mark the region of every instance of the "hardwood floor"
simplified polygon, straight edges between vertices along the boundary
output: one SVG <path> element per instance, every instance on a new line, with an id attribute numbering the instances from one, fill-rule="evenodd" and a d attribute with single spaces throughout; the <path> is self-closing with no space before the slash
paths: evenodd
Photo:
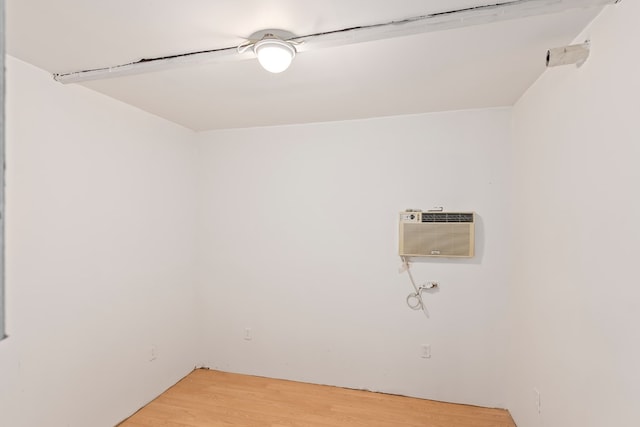
<path id="1" fill-rule="evenodd" d="M 274 427 L 309 426 L 328 427 L 332 426 L 361 427 L 405 426 L 436 427 L 516 427 L 507 411 L 431 401 L 385 394 L 242 375 L 202 369 L 197 369 L 121 424 L 120 427 L 195 427 L 236 426 L 270 426 Z"/>

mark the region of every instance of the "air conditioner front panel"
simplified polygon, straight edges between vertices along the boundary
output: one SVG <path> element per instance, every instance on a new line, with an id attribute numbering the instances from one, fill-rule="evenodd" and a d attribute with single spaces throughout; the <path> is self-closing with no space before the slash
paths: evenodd
<path id="1" fill-rule="evenodd" d="M 400 248 L 399 252 L 401 256 L 470 257 L 474 256 L 474 222 L 455 222 L 451 223 L 443 222 L 436 223 L 430 222 L 422 222 L 419 216 L 414 220 L 408 220 L 404 221 L 401 213 L 400 232 Z"/>

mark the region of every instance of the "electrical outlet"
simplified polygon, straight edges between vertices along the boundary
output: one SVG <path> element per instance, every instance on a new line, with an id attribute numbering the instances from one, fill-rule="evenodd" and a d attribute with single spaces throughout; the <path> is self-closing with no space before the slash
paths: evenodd
<path id="1" fill-rule="evenodd" d="M 421 357 L 426 359 L 431 358 L 431 346 L 428 344 L 423 344 L 421 347 Z"/>
<path id="2" fill-rule="evenodd" d="M 535 402 L 536 408 L 539 415 L 541 412 L 541 399 L 539 390 L 536 388 L 534 388 Z"/>
<path id="3" fill-rule="evenodd" d="M 252 332 L 251 328 L 245 328 L 244 333 L 244 339 L 248 341 L 252 340 Z"/>

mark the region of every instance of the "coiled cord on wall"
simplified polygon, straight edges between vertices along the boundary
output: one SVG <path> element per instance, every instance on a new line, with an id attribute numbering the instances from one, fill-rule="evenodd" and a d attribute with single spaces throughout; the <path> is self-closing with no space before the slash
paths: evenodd
<path id="1" fill-rule="evenodd" d="M 402 256 L 403 265 L 402 269 L 407 272 L 415 292 L 409 294 L 406 299 L 406 302 L 409 307 L 414 310 L 423 310 L 428 317 L 428 315 L 422 296 L 422 293 L 426 290 L 437 288 L 439 284 L 432 282 L 427 285 L 421 285 L 419 288 L 416 284 L 414 279 L 410 268 L 410 264 L 406 258 Z M 413 304 L 412 301 L 416 301 Z"/>

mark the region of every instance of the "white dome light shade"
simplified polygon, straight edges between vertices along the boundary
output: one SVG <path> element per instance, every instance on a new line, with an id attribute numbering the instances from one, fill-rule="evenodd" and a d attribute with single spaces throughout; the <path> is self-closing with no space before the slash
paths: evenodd
<path id="1" fill-rule="evenodd" d="M 285 71 L 290 65 L 296 53 L 296 51 L 292 44 L 267 34 L 263 39 L 255 43 L 253 49 L 258 58 L 258 60 L 262 67 L 266 70 L 273 73 L 279 73 Z"/>

